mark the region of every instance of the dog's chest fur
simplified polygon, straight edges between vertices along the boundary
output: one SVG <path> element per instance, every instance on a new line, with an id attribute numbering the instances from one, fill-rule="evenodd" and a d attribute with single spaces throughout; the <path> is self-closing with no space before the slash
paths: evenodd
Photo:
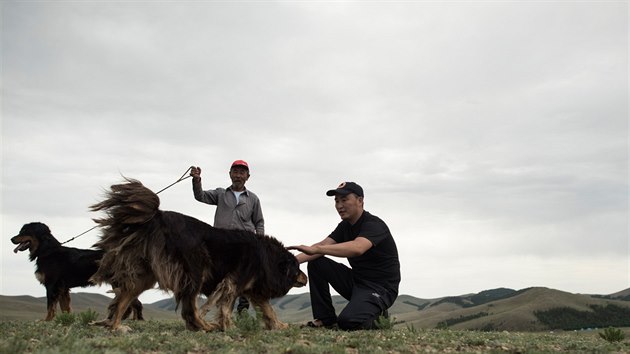
<path id="1" fill-rule="evenodd" d="M 42 284 L 45 284 L 45 274 L 42 272 L 36 271 L 35 274 L 36 279 Z"/>

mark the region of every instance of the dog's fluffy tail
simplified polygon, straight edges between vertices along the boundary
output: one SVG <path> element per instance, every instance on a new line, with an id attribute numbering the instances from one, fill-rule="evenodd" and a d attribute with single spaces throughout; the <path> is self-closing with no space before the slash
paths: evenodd
<path id="1" fill-rule="evenodd" d="M 111 190 L 106 193 L 107 198 L 101 202 L 90 207 L 91 211 L 104 211 L 108 214 L 106 218 L 98 219 L 93 220 L 103 227 L 120 227 L 124 228 L 131 225 L 143 224 L 149 220 L 157 213 L 160 203 L 159 197 L 139 181 L 126 178 L 126 183 L 119 184 L 111 186 Z"/>
<path id="2" fill-rule="evenodd" d="M 117 259 L 116 255 L 120 249 L 126 245 L 141 242 L 146 232 L 146 226 L 159 212 L 160 199 L 157 195 L 137 180 L 125 178 L 125 183 L 112 185 L 110 190 L 106 192 L 106 199 L 90 207 L 91 211 L 104 211 L 107 216 L 93 220 L 101 227 L 102 235 L 94 247 L 105 251 L 106 255 L 101 261 L 99 271 L 91 279 L 97 283 L 113 281 L 114 274 L 109 274 L 106 269 L 115 266 L 109 262 L 119 262 L 134 263 L 123 259 Z"/>

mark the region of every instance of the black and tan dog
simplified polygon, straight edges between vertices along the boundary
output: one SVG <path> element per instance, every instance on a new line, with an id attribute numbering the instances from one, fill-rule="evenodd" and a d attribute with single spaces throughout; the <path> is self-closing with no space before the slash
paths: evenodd
<path id="1" fill-rule="evenodd" d="M 44 320 L 49 321 L 55 318 L 57 303 L 59 303 L 62 312 L 71 312 L 71 306 L 70 289 L 76 287 L 84 287 L 96 285 L 88 280 L 98 270 L 98 263 L 103 255 L 103 251 L 97 250 L 72 248 L 63 246 L 52 234 L 47 225 L 39 222 L 33 222 L 23 226 L 18 235 L 11 238 L 12 243 L 19 245 L 14 250 L 14 252 L 29 250 L 29 259 L 36 262 L 35 276 L 39 282 L 45 286 L 47 299 L 47 314 Z M 129 316 L 130 312 L 134 311 L 134 319 L 143 320 L 142 305 L 139 300 L 134 299 L 124 315 Z"/>
<path id="2" fill-rule="evenodd" d="M 279 321 L 270 303 L 270 299 L 283 296 L 294 286 L 304 286 L 307 281 L 306 275 L 300 270 L 297 259 L 275 238 L 239 230 L 226 230 L 213 227 L 192 217 L 172 211 L 163 211 L 159 209 L 160 200 L 156 194 L 135 180 L 128 179 L 125 183 L 112 186 L 105 200 L 91 207 L 95 211 L 106 212 L 105 218 L 94 220 L 102 227 L 102 237 L 94 246 L 105 251 L 99 268 L 92 278 L 97 283 L 104 282 L 117 284 L 120 291 L 110 305 L 110 319 L 99 322 L 112 329 L 124 331 L 128 329 L 120 323 L 121 315 L 129 302 L 157 283 L 160 289 L 173 292 L 178 305 L 182 305 L 181 314 L 189 330 L 226 330 L 232 325 L 231 314 L 236 298 L 240 295 L 246 296 L 253 304 L 261 309 L 266 328 L 271 329 L 287 328 L 286 324 Z M 208 296 L 208 306 L 216 305 L 219 309 L 215 323 L 207 323 L 199 314 L 196 302 L 200 293 Z"/>

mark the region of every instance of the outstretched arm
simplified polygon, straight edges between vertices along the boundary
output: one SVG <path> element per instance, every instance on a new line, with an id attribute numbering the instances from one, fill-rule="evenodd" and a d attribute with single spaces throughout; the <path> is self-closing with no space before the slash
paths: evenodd
<path id="1" fill-rule="evenodd" d="M 371 242 L 367 239 L 359 236 L 354 240 L 337 244 L 332 238 L 328 237 L 322 241 L 311 246 L 302 245 L 286 247 L 290 250 L 294 249 L 303 252 L 297 255 L 296 257 L 300 263 L 304 263 L 325 255 L 329 255 L 339 257 L 355 257 L 363 254 L 373 246 Z"/>
<path id="2" fill-rule="evenodd" d="M 318 254 L 313 252 L 312 249 L 315 247 L 322 245 L 334 244 L 337 242 L 330 237 L 326 237 L 325 239 L 321 241 L 310 246 L 303 245 L 295 246 L 290 246 L 286 248 L 289 250 L 297 250 L 303 252 L 295 256 L 300 264 L 311 261 L 318 258 L 324 254 Z"/>

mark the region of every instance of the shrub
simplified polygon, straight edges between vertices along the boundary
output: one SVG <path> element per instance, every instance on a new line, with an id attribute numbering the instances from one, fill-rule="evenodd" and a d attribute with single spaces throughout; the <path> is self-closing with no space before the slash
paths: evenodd
<path id="1" fill-rule="evenodd" d="M 89 309 L 85 311 L 78 314 L 79 319 L 80 323 L 84 325 L 88 325 L 91 322 L 96 321 L 98 317 L 98 313 L 97 312 L 92 310 L 93 309 Z"/>
<path id="2" fill-rule="evenodd" d="M 382 315 L 381 314 L 375 322 L 376 329 L 377 328 L 383 330 L 389 330 L 393 328 L 394 327 L 395 319 L 394 317 L 386 317 Z"/>
<path id="3" fill-rule="evenodd" d="M 60 314 L 55 317 L 55 322 L 63 326 L 68 326 L 75 322 L 76 317 L 73 313 L 65 312 Z"/>
<path id="4" fill-rule="evenodd" d="M 437 329 L 448 329 L 449 326 L 447 321 L 441 321 L 437 323 L 436 328 Z"/>
<path id="5" fill-rule="evenodd" d="M 625 337 L 623 331 L 617 328 L 609 327 L 604 330 L 604 332 L 599 332 L 599 336 L 603 339 L 609 342 L 618 342 L 622 341 Z"/>
<path id="6" fill-rule="evenodd" d="M 258 319 L 262 316 L 257 310 L 255 317 L 250 315 L 248 311 L 242 311 L 237 313 L 234 318 L 235 326 L 239 329 L 244 332 L 255 332 L 260 331 L 261 327 Z"/>

